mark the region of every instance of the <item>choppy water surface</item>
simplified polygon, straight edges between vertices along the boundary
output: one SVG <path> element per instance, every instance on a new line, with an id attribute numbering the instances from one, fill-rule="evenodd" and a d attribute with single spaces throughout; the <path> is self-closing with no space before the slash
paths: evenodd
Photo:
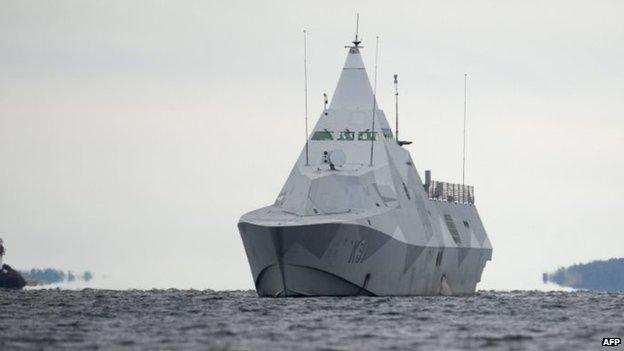
<path id="1" fill-rule="evenodd" d="M 228 292 L 171 290 L 133 291 L 84 290 L 80 291 L 55 290 L 5 291 L 0 289 L 0 350 L 21 349 L 173 349 L 256 350 L 288 349 L 297 350 L 409 350 L 490 349 L 495 350 L 532 349 L 599 350 L 603 337 L 624 337 L 624 294 L 577 292 L 505 292 L 485 291 L 469 297 L 412 297 L 296 298 L 280 299 L 258 298 L 254 291 L 232 291 Z"/>

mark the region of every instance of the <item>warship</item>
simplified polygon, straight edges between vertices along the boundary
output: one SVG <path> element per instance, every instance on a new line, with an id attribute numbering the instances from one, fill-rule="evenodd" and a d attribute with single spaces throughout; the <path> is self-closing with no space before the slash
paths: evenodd
<path id="1" fill-rule="evenodd" d="M 327 103 L 274 204 L 246 213 L 240 218 L 238 225 L 258 295 L 270 297 L 319 296 L 343 296 L 458 295 L 474 293 L 486 263 L 492 256 L 492 247 L 474 203 L 474 190 L 472 186 L 431 180 L 431 171 L 425 171 L 425 182 L 421 180 L 410 154 L 404 146 L 410 142 L 397 140 L 383 111 L 379 108 L 360 53 L 362 47 L 356 31 L 355 40 L 347 47 L 348 53 L 329 107 Z"/>

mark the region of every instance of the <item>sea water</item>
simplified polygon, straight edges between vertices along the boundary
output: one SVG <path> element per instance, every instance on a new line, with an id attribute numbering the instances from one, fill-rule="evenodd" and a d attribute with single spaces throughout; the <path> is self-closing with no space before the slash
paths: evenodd
<path id="1" fill-rule="evenodd" d="M 140 290 L 36 290 L 12 291 L 0 289 L 0 350 L 27 349 L 118 349 L 141 350 L 167 349 L 212 350 L 463 350 L 470 349 L 495 350 L 601 350 L 603 338 L 624 337 L 624 293 L 510 291 L 479 291 L 476 295 L 461 297 L 382 297 L 258 298 L 254 291 Z"/>

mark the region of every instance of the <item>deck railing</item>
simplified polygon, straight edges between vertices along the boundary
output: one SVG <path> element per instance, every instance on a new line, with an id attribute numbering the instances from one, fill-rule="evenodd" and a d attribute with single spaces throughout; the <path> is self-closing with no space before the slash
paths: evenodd
<path id="1" fill-rule="evenodd" d="M 436 181 L 430 181 L 430 184 L 425 184 L 425 189 L 427 192 L 430 199 L 434 200 L 458 203 L 470 204 L 474 204 L 474 188 L 473 186 L 458 184 Z"/>

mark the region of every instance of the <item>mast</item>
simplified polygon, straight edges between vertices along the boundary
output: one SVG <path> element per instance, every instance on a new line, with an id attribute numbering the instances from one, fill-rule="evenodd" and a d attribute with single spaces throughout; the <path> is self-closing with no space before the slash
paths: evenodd
<path id="1" fill-rule="evenodd" d="M 370 163 L 371 168 L 373 165 L 374 143 L 375 139 L 375 126 L 376 104 L 376 92 L 377 84 L 378 50 L 379 37 L 377 35 L 376 39 L 375 62 L 374 82 L 373 97 L 372 125 L 371 132 L 371 140 Z"/>
<path id="2" fill-rule="evenodd" d="M 466 184 L 465 183 L 465 171 L 466 149 L 466 117 L 467 95 L 467 75 L 465 72 L 464 77 L 464 102 L 463 125 L 463 142 L 462 175 L 462 185 Z"/>
<path id="3" fill-rule="evenodd" d="M 356 16 L 356 28 L 355 39 L 352 43 L 357 47 L 362 42 L 358 39 L 359 25 L 359 13 L 357 13 Z"/>
<path id="4" fill-rule="evenodd" d="M 308 87 L 307 76 L 307 31 L 303 29 L 304 43 L 304 89 L 305 97 L 304 101 L 305 109 L 305 133 L 306 141 L 305 146 L 306 166 L 310 165 L 309 164 L 309 157 L 308 124 L 308 92 L 307 85 Z"/>
<path id="5" fill-rule="evenodd" d="M 398 143 L 399 140 L 398 117 L 398 74 L 394 74 L 395 97 L 395 137 Z"/>

